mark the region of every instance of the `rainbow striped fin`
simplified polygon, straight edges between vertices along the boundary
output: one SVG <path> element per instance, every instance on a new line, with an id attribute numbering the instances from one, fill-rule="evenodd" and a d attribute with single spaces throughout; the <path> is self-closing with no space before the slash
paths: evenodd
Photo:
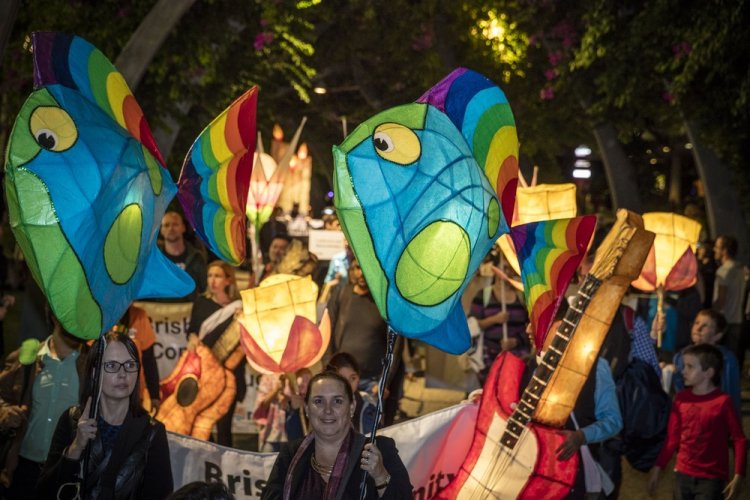
<path id="1" fill-rule="evenodd" d="M 166 164 L 156 144 L 149 126 L 139 105 L 122 75 L 102 52 L 87 41 L 77 36 L 54 32 L 34 32 L 32 36 L 34 59 L 34 88 L 58 84 L 78 92 L 98 107 L 145 147 L 159 162 L 163 168 Z"/>
<path id="2" fill-rule="evenodd" d="M 476 72 L 463 68 L 457 68 L 416 101 L 430 104 L 443 111 L 461 132 L 470 148 L 478 164 L 482 168 L 498 196 L 506 223 L 509 228 L 513 217 L 518 174 L 518 141 L 514 117 L 507 98 L 502 90 L 486 77 Z"/>
<path id="3" fill-rule="evenodd" d="M 254 86 L 237 99 L 205 128 L 196 140 L 185 158 L 178 183 L 178 198 L 189 221 L 199 236 L 218 257 L 233 265 L 238 265 L 246 258 L 246 223 L 245 212 L 256 144 L 256 117 L 258 89 Z"/>
<path id="4" fill-rule="evenodd" d="M 526 302 L 534 333 L 534 343 L 540 350 L 557 309 L 577 268 L 587 251 L 596 226 L 596 217 L 591 215 L 572 218 L 529 223 L 511 228 L 511 236 L 518 255 L 526 297 Z"/>

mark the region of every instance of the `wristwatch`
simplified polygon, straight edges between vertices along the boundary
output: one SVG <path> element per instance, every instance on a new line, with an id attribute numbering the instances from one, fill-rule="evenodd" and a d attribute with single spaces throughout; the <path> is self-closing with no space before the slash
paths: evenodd
<path id="1" fill-rule="evenodd" d="M 390 482 L 391 478 L 391 476 L 389 473 L 382 483 L 378 484 L 375 485 L 378 490 L 382 489 L 386 487 L 387 487 Z"/>

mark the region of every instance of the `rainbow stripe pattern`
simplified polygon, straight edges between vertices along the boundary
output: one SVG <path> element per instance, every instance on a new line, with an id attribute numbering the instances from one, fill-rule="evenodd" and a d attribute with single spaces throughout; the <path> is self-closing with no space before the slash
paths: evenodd
<path id="1" fill-rule="evenodd" d="M 445 113 L 461 132 L 471 149 L 476 160 L 495 189 L 501 204 L 503 216 L 509 227 L 513 217 L 518 175 L 518 155 L 519 147 L 514 117 L 509 102 L 503 91 L 487 78 L 480 74 L 465 68 L 457 68 L 416 101 L 433 105 Z"/>
<path id="2" fill-rule="evenodd" d="M 521 268 L 521 277 L 524 285 L 527 307 L 534 334 L 534 343 L 540 350 L 557 309 L 576 270 L 587 251 L 596 226 L 596 217 L 591 215 L 565 219 L 535 222 L 513 227 L 511 231 L 511 236 L 518 255 Z"/>
<path id="3" fill-rule="evenodd" d="M 258 89 L 254 86 L 237 99 L 205 128 L 193 144 L 184 161 L 178 184 L 178 198 L 189 221 L 201 238 L 218 257 L 233 265 L 238 265 L 246 258 L 246 223 L 245 212 L 256 144 L 256 118 Z"/>
<path id="4" fill-rule="evenodd" d="M 334 201 L 342 228 L 362 268 L 374 300 L 382 316 L 397 333 L 419 339 L 449 353 L 463 353 L 470 345 L 470 337 L 460 298 L 474 272 L 500 235 L 508 232 L 513 210 L 517 175 L 517 141 L 514 120 L 505 95 L 495 84 L 480 74 L 462 68 L 454 71 L 415 102 L 388 109 L 362 122 L 339 147 L 334 147 Z"/>
<path id="5" fill-rule="evenodd" d="M 158 161 L 161 167 L 165 167 L 165 162 L 155 142 L 149 126 L 140 107 L 123 77 L 103 53 L 84 39 L 76 36 L 53 32 L 36 32 L 32 35 L 34 55 L 34 86 L 39 87 L 58 84 L 78 92 L 98 107 L 145 147 Z"/>

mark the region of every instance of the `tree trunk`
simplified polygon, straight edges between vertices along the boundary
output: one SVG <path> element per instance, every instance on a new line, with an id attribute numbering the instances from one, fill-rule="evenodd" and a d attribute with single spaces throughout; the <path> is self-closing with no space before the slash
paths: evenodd
<path id="1" fill-rule="evenodd" d="M 633 168 L 624 151 L 619 141 L 613 123 L 606 122 L 595 126 L 593 130 L 603 161 L 609 187 L 611 194 L 613 210 L 624 208 L 642 214 L 642 206 Z"/>
<path id="2" fill-rule="evenodd" d="M 159 0 L 146 16 L 131 37 L 116 60 L 115 65 L 122 74 L 133 92 L 137 88 L 148 66 L 168 35 L 181 18 L 195 2 L 195 0 Z"/>
<path id="3" fill-rule="evenodd" d="M 676 212 L 681 207 L 682 195 L 681 186 L 682 188 L 682 163 L 680 154 L 676 151 L 676 145 L 672 145 L 672 149 L 670 170 L 669 185 L 669 202 L 671 210 Z"/>
<path id="4" fill-rule="evenodd" d="M 21 2 L 20 0 L 4 0 L 0 2 L 0 19 L 3 19 L 0 23 L 0 65 L 2 64 L 3 56 L 15 22 Z"/>
<path id="5" fill-rule="evenodd" d="M 685 120 L 685 125 L 688 137 L 693 146 L 692 151 L 697 169 L 704 186 L 706 212 L 711 238 L 715 239 L 719 235 L 726 234 L 734 236 L 737 240 L 739 245 L 738 260 L 746 263 L 748 254 L 748 242 L 747 227 L 736 184 L 732 182 L 732 174 L 714 153 L 701 142 L 699 128 L 695 122 Z"/>

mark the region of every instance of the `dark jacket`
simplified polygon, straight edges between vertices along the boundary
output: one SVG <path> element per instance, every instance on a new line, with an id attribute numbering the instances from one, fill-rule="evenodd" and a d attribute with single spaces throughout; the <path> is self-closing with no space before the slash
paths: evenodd
<path id="1" fill-rule="evenodd" d="M 4 368 L 0 374 L 0 440 L 0 444 L 3 449 L 7 443 L 7 452 L 4 457 L 0 456 L 0 484 L 9 486 L 18 463 L 18 457 L 22 442 L 25 435 L 32 404 L 32 390 L 36 377 L 43 368 L 41 359 L 38 355 L 33 365 L 22 365 L 19 360 L 20 349 L 7 355 Z M 9 406 L 25 405 L 28 409 L 26 418 L 19 428 L 12 430 L 3 425 Z M 84 344 L 81 349 L 81 353 L 76 362 L 79 379 L 82 381 L 88 349 Z M 13 440 L 8 444 L 5 440 Z M 40 348 L 45 344 L 41 343 Z"/>
<path id="2" fill-rule="evenodd" d="M 390 483 L 385 490 L 382 498 L 391 500 L 412 499 L 412 486 L 406 469 L 399 456 L 393 439 L 381 436 L 376 436 L 377 446 L 383 457 L 384 465 L 391 477 Z M 355 432 L 353 438 L 347 466 L 342 479 L 342 484 L 345 488 L 340 488 L 336 495 L 337 500 L 350 499 L 358 499 L 360 484 L 363 472 L 360 466 L 360 457 L 367 438 L 361 434 Z M 298 440 L 283 444 L 275 463 L 261 498 L 265 500 L 283 499 L 284 483 L 289 467 L 296 452 L 303 440 Z M 298 464 L 297 471 L 292 477 L 291 499 L 300 498 L 299 491 L 302 486 L 305 474 L 311 469 L 311 458 L 315 448 L 314 443 L 306 450 L 304 455 Z M 367 481 L 367 492 L 366 499 L 373 500 L 378 498 L 374 481 L 368 474 Z"/>
<path id="3" fill-rule="evenodd" d="M 90 445 L 90 453 L 85 481 L 85 492 L 81 491 L 81 498 L 92 499 L 164 499 L 173 491 L 173 484 L 168 444 L 164 425 L 143 412 L 133 418 L 129 412 L 111 449 L 104 450 L 100 432 Z M 79 406 L 73 406 L 61 416 L 54 434 L 48 457 L 40 477 L 37 492 L 39 498 L 58 498 L 58 489 L 67 483 L 75 483 L 80 469 L 80 462 L 65 458 L 64 452 L 74 439 L 81 410 Z"/>

